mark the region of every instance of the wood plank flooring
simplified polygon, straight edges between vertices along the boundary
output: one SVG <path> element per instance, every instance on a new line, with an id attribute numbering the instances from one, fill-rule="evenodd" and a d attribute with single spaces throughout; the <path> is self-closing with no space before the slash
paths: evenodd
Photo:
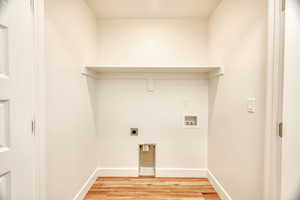
<path id="1" fill-rule="evenodd" d="M 220 200 L 216 192 L 212 186 L 207 179 L 203 178 L 118 178 L 98 178 L 97 180 L 90 190 L 84 200 Z"/>

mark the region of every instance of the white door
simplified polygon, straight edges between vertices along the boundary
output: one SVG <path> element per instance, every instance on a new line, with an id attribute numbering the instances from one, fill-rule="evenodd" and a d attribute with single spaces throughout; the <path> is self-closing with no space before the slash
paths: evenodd
<path id="1" fill-rule="evenodd" d="M 284 78 L 283 113 L 284 134 L 282 144 L 283 151 L 282 152 L 282 200 L 300 200 L 300 0 L 286 0 L 285 34 L 285 55 Z"/>
<path id="2" fill-rule="evenodd" d="M 0 200 L 35 200 L 35 184 L 34 145 L 34 137 L 32 133 L 31 121 L 33 117 L 33 71 L 34 67 L 33 63 L 33 20 L 31 4 L 30 0 L 0 0 Z"/>

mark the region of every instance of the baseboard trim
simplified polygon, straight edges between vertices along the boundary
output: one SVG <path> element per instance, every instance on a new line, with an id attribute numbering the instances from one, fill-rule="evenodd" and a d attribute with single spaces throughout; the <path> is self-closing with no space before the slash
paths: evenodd
<path id="1" fill-rule="evenodd" d="M 78 193 L 77 193 L 73 199 L 74 200 L 83 200 L 86 195 L 96 180 L 97 179 L 98 169 L 95 169 L 95 170 L 92 174 L 84 184 Z"/>
<path id="2" fill-rule="evenodd" d="M 210 170 L 207 170 L 207 175 L 209 180 L 214 187 L 217 192 L 222 200 L 232 200 L 232 199 L 228 193 L 226 191 L 222 185 L 218 180 L 212 173 Z"/>
<path id="3" fill-rule="evenodd" d="M 97 173 L 98 177 L 137 177 L 139 175 L 138 168 L 98 168 L 98 172 Z"/>
<path id="4" fill-rule="evenodd" d="M 190 178 L 188 177 L 201 178 L 207 178 L 207 169 L 197 168 L 196 169 L 192 168 L 157 168 L 156 171 L 156 177 L 185 177 Z M 98 168 L 97 176 L 102 177 L 137 177 L 139 176 L 139 172 L 138 168 Z"/>
<path id="5" fill-rule="evenodd" d="M 207 169 L 201 168 L 195 168 L 197 169 L 191 168 L 157 168 L 156 171 L 156 176 L 159 177 L 168 177 L 191 178 L 207 178 Z"/>

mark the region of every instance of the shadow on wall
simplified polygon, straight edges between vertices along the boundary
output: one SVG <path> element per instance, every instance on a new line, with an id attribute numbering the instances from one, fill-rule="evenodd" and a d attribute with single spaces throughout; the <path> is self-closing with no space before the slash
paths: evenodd
<path id="1" fill-rule="evenodd" d="M 287 200 L 300 200 L 300 183 L 298 183 L 298 187 L 296 188 L 298 188 L 295 192 L 290 199 Z M 299 0 L 299 4 L 300 6 L 300 2 Z"/>
<path id="2" fill-rule="evenodd" d="M 217 93 L 220 80 L 221 77 L 217 78 L 216 78 L 209 80 L 209 109 L 209 122 L 211 122 L 211 118 L 214 112 L 216 97 Z"/>
<path id="3" fill-rule="evenodd" d="M 300 17 L 300 0 L 296 0 L 296 2 L 294 2 L 298 5 L 296 5 L 297 9 L 296 7 L 297 11 L 296 13 L 298 14 L 298 17 Z M 299 187 L 299 189 L 300 189 L 300 188 Z"/>
<path id="4" fill-rule="evenodd" d="M 96 110 L 97 104 L 97 100 L 96 102 L 97 97 L 96 86 L 96 81 L 98 80 L 95 80 L 89 77 L 86 76 L 82 77 L 86 80 L 88 92 L 90 104 L 90 107 L 93 113 L 93 122 L 96 132 L 96 136 L 98 133 L 98 127 L 96 123 L 97 123 L 98 116 L 97 115 L 97 108 Z"/>

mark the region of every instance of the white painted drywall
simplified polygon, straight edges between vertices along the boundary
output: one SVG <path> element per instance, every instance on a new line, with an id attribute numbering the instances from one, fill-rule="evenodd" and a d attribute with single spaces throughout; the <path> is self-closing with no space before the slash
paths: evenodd
<path id="1" fill-rule="evenodd" d="M 138 66 L 169 66 L 173 67 L 178 66 L 201 66 L 207 64 L 207 21 L 198 19 L 137 19 L 103 20 L 98 20 L 98 64 L 111 65 Z"/>
<path id="2" fill-rule="evenodd" d="M 127 18 L 174 18 L 195 17 L 199 17 L 206 18 L 216 7 L 221 0 L 163 0 L 105 0 L 87 0 L 89 5 L 95 12 L 98 18 L 112 18 L 116 19 Z"/>
<path id="3" fill-rule="evenodd" d="M 211 171 L 234 199 L 257 200 L 262 198 L 264 118 L 264 91 L 266 56 L 266 0 L 248 0 L 242 1 L 224 0 L 209 20 L 209 38 L 207 21 L 196 19 L 147 19 L 97 20 L 98 25 L 83 0 L 69 1 L 49 0 L 46 5 L 47 39 L 47 120 L 48 134 L 47 138 L 48 194 L 49 199 L 72 199 L 96 165 L 101 168 L 138 168 L 138 143 L 157 143 L 157 168 L 197 169 L 206 167 L 206 141 L 208 121 L 208 85 L 210 89 L 210 104 L 209 167 Z M 104 79 L 96 82 L 80 76 L 80 69 L 83 64 L 138 66 L 194 66 L 205 65 L 210 62 L 225 64 L 226 75 L 218 81 L 190 80 L 182 78 L 155 81 L 155 92 L 147 93 L 145 80 L 133 78 Z M 187 112 L 198 113 L 204 118 L 200 119 L 200 129 L 182 129 L 182 115 Z M 257 98 L 257 111 L 254 115 L 247 113 L 247 98 Z M 140 128 L 140 137 L 130 137 L 128 131 L 132 127 Z M 210 42 L 212 60 L 208 59 L 208 40 Z M 98 130 L 98 136 L 96 137 L 94 119 Z M 97 49 L 97 59 L 93 58 Z M 97 96 L 94 100 L 95 90 Z"/>
<path id="4" fill-rule="evenodd" d="M 98 120 L 97 122 L 99 134 L 98 143 L 98 164 L 100 168 L 138 168 L 138 144 L 149 143 L 157 144 L 157 154 L 156 160 L 157 168 L 176 168 L 193 169 L 206 168 L 206 146 L 208 119 L 208 81 L 203 77 L 189 79 L 190 75 L 183 77 L 183 74 L 179 75 L 174 75 L 170 78 L 171 74 L 149 75 L 151 77 L 160 77 L 160 80 L 154 80 L 155 92 L 148 92 L 147 89 L 146 81 L 135 77 L 141 76 L 132 74 L 124 77 L 134 77 L 136 78 L 111 78 L 111 76 L 106 75 L 99 80 L 97 86 L 97 104 Z M 200 124 L 199 129 L 183 129 L 183 114 L 188 112 L 199 113 L 200 117 Z M 139 128 L 140 133 L 138 137 L 130 136 L 130 128 Z M 179 170 L 179 176 L 185 172 Z"/>
<path id="5" fill-rule="evenodd" d="M 299 20 L 300 14 L 300 1 L 296 0 L 287 0 L 286 16 L 285 47 L 285 64 L 284 68 L 285 72 L 284 79 L 284 101 L 283 118 L 284 126 L 282 162 L 282 183 L 283 188 L 282 195 L 282 200 L 298 200 L 300 197 L 300 175 L 299 171 L 300 167 L 300 131 L 299 127 L 300 97 L 299 93 L 300 89 L 299 76 L 300 70 L 299 66 L 300 64 L 299 55 L 300 47 L 299 49 L 300 39 L 300 24 Z"/>
<path id="6" fill-rule="evenodd" d="M 47 200 L 72 200 L 88 178 L 96 168 L 96 134 L 94 120 L 94 109 L 92 104 L 93 100 L 89 92 L 93 87 L 92 80 L 88 80 L 80 74 L 81 68 L 83 64 L 94 59 L 96 50 L 96 22 L 95 18 L 83 0 L 46 0 L 46 64 L 47 92 L 47 131 L 46 135 L 47 177 Z"/>
<path id="7" fill-rule="evenodd" d="M 211 59 L 215 62 L 224 63 L 226 75 L 218 80 L 210 81 L 209 86 L 210 118 L 208 147 L 208 166 L 210 170 L 216 177 L 233 199 L 242 200 L 261 200 L 263 192 L 263 160 L 264 150 L 265 84 L 267 33 L 266 19 L 267 13 L 267 1 L 263 0 L 246 0 L 242 1 L 232 0 L 223 0 L 219 6 L 211 16 L 209 22 L 209 30 Z M 247 99 L 253 97 L 257 99 L 257 112 L 253 114 L 247 113 Z"/>

